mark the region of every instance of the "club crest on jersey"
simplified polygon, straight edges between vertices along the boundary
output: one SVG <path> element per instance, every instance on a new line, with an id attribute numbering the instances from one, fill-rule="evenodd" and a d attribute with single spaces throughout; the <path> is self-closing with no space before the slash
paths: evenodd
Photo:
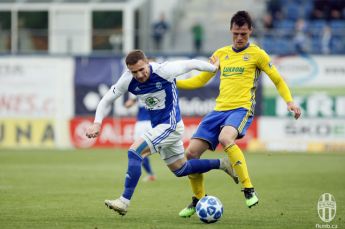
<path id="1" fill-rule="evenodd" d="M 244 62 L 245 61 L 248 61 L 250 59 L 250 55 L 249 54 L 245 54 L 243 57 Z"/>
<path id="2" fill-rule="evenodd" d="M 145 99 L 145 103 L 147 108 L 149 109 L 153 108 L 157 103 L 158 105 L 159 99 L 156 97 L 149 97 Z"/>
<path id="3" fill-rule="evenodd" d="M 156 82 L 156 87 L 157 89 L 161 89 L 162 87 L 162 83 L 160 82 Z"/>
<path id="4" fill-rule="evenodd" d="M 227 60 L 229 59 L 229 56 L 227 54 L 224 59 Z"/>

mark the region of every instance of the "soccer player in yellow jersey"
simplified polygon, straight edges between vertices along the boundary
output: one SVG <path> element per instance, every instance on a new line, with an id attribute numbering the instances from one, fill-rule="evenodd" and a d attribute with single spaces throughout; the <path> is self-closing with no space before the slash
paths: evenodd
<path id="1" fill-rule="evenodd" d="M 242 151 L 236 144 L 236 139 L 242 138 L 245 134 L 253 119 L 255 102 L 255 93 L 258 81 L 261 71 L 265 72 L 275 85 L 280 95 L 287 104 L 287 109 L 294 114 L 294 118 L 297 119 L 301 116 L 301 110 L 293 101 L 289 88 L 275 67 L 271 62 L 270 58 L 266 52 L 255 45 L 249 43 L 249 38 L 252 32 L 252 21 L 250 15 L 245 11 L 239 11 L 231 18 L 230 27 L 230 31 L 234 40 L 232 46 L 226 46 L 215 51 L 210 59 L 211 62 L 215 61 L 218 57 L 220 61 L 220 78 L 219 95 L 216 100 L 216 105 L 213 111 L 212 111 L 204 117 L 192 138 L 186 152 L 187 159 L 191 159 L 200 158 L 203 153 L 208 149 L 215 150 L 216 146 L 220 143 L 223 147 L 241 183 L 245 198 L 246 205 L 250 208 L 258 203 L 258 199 L 251 181 L 249 175 L 245 159 Z M 189 177 L 193 192 L 192 203 L 178 213 L 182 217 L 189 217 L 195 213 L 195 206 L 199 199 L 205 196 L 205 189 L 202 174 L 191 174 Z M 189 79 L 177 81 L 177 87 L 181 89 L 194 89 L 199 88 L 206 84 L 216 73 L 201 72 L 202 73 Z"/>

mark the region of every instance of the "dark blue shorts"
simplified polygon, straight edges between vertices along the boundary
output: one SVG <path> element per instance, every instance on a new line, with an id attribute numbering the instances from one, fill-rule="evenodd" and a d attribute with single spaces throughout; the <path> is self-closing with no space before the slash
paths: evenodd
<path id="1" fill-rule="evenodd" d="M 252 122 L 253 118 L 253 113 L 244 108 L 233 109 L 235 110 L 221 111 L 213 111 L 207 114 L 203 119 L 199 125 L 197 130 L 191 138 L 196 138 L 201 139 L 207 141 L 210 145 L 210 150 L 215 150 L 215 149 L 219 143 L 218 138 L 221 131 L 224 126 L 232 126 L 237 129 L 238 133 L 237 139 L 241 138 L 245 135 L 247 130 Z"/>

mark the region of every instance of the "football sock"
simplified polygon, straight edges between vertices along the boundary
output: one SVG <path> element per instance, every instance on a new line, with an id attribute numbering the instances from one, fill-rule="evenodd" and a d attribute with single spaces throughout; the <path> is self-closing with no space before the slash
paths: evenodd
<path id="1" fill-rule="evenodd" d="M 133 150 L 132 149 L 128 151 L 128 167 L 125 180 L 125 189 L 122 195 L 126 199 L 130 200 L 132 196 L 137 185 L 139 179 L 141 175 L 141 166 L 143 158 L 139 155 Z"/>
<path id="2" fill-rule="evenodd" d="M 122 202 L 128 205 L 130 204 L 130 200 L 127 199 L 122 196 L 121 195 L 120 199 Z"/>
<path id="3" fill-rule="evenodd" d="M 245 159 L 243 153 L 239 147 L 235 144 L 228 145 L 230 146 L 225 147 L 225 152 L 226 152 L 228 156 L 232 166 L 235 170 L 235 171 L 238 176 L 241 183 L 244 188 L 249 188 L 253 187 L 253 186 L 249 177 L 248 171 Z"/>
<path id="4" fill-rule="evenodd" d="M 195 197 L 198 199 L 200 199 L 206 195 L 205 191 L 204 184 L 203 174 L 197 173 L 193 174 L 188 175 L 189 180 Z"/>
<path id="5" fill-rule="evenodd" d="M 180 169 L 173 171 L 176 176 L 179 177 L 180 177 L 195 173 L 203 173 L 213 169 L 219 169 L 220 165 L 220 160 L 218 159 L 193 159 L 186 161 L 186 162 Z"/>
<path id="6" fill-rule="evenodd" d="M 142 165 L 144 169 L 149 175 L 153 175 L 152 169 L 151 168 L 150 161 L 148 157 L 145 157 L 143 160 Z"/>

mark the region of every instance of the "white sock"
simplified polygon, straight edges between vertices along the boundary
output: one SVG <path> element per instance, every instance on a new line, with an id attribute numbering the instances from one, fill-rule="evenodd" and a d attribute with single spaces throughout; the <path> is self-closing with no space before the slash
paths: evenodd
<path id="1" fill-rule="evenodd" d="M 121 201 L 128 205 L 130 204 L 130 200 L 127 199 L 122 196 L 120 198 Z"/>

